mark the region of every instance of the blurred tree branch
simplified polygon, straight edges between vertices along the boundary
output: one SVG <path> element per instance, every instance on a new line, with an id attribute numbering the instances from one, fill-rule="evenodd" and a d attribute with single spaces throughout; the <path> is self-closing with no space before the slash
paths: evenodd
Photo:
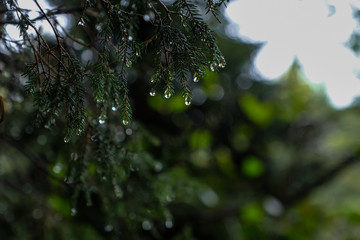
<path id="1" fill-rule="evenodd" d="M 50 162 L 43 156 L 40 157 L 33 152 L 20 141 L 15 140 L 11 137 L 4 134 L 0 134 L 0 142 L 2 142 L 11 147 L 15 149 L 29 160 L 34 166 L 40 170 L 40 172 L 49 177 L 55 180 L 63 185 L 67 187 L 70 187 L 67 183 L 50 173 L 47 163 Z"/>

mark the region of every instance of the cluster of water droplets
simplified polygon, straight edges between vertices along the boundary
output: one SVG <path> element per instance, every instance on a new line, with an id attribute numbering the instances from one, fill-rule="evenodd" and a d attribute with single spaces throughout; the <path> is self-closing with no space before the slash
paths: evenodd
<path id="1" fill-rule="evenodd" d="M 70 141 L 70 136 L 65 136 L 64 139 L 64 143 L 69 143 Z"/>
<path id="2" fill-rule="evenodd" d="M 55 126 L 55 118 L 51 118 L 45 125 L 44 127 L 47 129 L 49 129 L 53 126 Z"/>
<path id="3" fill-rule="evenodd" d="M 99 124 L 104 124 L 107 118 L 108 117 L 104 114 L 101 114 L 98 119 Z"/>
<path id="4" fill-rule="evenodd" d="M 151 90 L 153 91 L 150 91 L 149 95 L 153 97 L 154 96 L 156 95 L 156 91 L 155 90 Z"/>
<path id="5" fill-rule="evenodd" d="M 216 68 L 224 68 L 226 64 L 224 57 L 221 56 L 219 60 L 215 60 L 214 62 L 210 63 L 210 69 L 211 71 L 215 71 Z"/>

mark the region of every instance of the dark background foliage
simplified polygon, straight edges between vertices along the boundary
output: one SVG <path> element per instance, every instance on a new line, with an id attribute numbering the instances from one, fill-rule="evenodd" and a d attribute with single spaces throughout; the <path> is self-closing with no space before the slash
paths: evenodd
<path id="1" fill-rule="evenodd" d="M 38 72 L 32 77 L 26 66 L 37 61 L 30 46 L 18 42 L 19 46 L 10 45 L 4 27 L 16 18 L 7 17 L 6 2 L 2 0 L 0 29 L 3 46 L 0 52 L 0 95 L 4 97 L 8 117 L 0 125 L 0 239 L 227 239 L 358 239 L 360 209 L 357 203 L 360 192 L 358 184 L 359 108 L 357 104 L 343 110 L 335 110 L 328 103 L 322 90 L 311 88 L 306 82 L 297 63 L 276 83 L 268 84 L 260 81 L 248 70 L 252 57 L 259 46 L 246 44 L 230 38 L 221 30 L 226 23 L 219 12 L 219 23 L 205 3 L 213 1 L 193 1 L 193 8 L 200 9 L 198 18 L 211 16 L 207 22 L 214 31 L 204 42 L 210 46 L 202 46 L 201 34 L 180 25 L 181 19 L 172 15 L 174 29 L 163 26 L 165 30 L 158 32 L 151 21 L 146 21 L 147 7 L 137 9 L 140 16 L 98 27 L 110 17 L 100 14 L 111 9 L 106 1 L 71 1 L 51 2 L 60 10 L 71 9 L 69 35 L 84 45 L 76 44 L 74 40 L 62 41 L 66 68 L 59 67 L 60 71 L 72 70 L 65 77 L 48 75 L 49 85 L 55 88 L 44 96 L 38 85 Z M 120 36 L 121 24 L 132 33 L 132 51 L 124 51 L 124 40 L 115 38 L 101 39 L 104 34 Z M 140 7 L 145 2 L 162 9 L 159 1 L 130 1 Z M 56 38 L 44 34 L 44 41 L 56 49 Z M 146 45 L 156 33 L 164 38 L 162 42 Z M 170 23 L 166 10 L 160 12 L 164 22 Z M 172 49 L 169 56 L 157 51 L 168 47 Z M 195 45 L 180 43 L 185 35 Z M 92 58 L 84 60 L 84 52 L 92 50 Z M 48 52 L 49 61 L 57 67 L 56 59 Z M 193 54 L 198 51 L 199 56 L 186 56 L 187 46 Z M 220 49 L 227 62 L 226 68 L 221 68 L 222 59 Z M 112 45 L 118 46 L 119 53 L 106 49 Z M 192 97 L 190 106 L 184 104 L 186 97 Z M 150 83 L 155 75 L 160 86 Z M 171 90 L 171 98 L 164 98 L 167 89 Z M 211 72 L 213 60 L 219 68 Z M 81 12 L 85 4 L 90 4 L 86 12 Z M 169 47 L 170 43 L 178 44 L 178 49 Z M 149 96 L 154 87 L 157 91 L 155 96 Z M 193 82 L 194 75 L 198 74 L 199 82 Z M 121 68 L 129 60 L 132 66 Z M 212 45 L 212 36 L 219 46 Z M 141 57 L 135 58 L 138 50 Z"/>

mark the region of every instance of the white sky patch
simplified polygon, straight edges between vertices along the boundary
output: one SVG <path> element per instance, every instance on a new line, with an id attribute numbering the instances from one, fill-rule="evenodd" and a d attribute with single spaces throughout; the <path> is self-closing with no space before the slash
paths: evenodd
<path id="1" fill-rule="evenodd" d="M 229 33 L 240 37 L 243 41 L 255 43 L 265 43 L 254 58 L 254 69 L 265 79 L 270 80 L 278 78 L 287 71 L 296 58 L 310 82 L 324 84 L 331 103 L 336 107 L 340 108 L 347 107 L 355 97 L 360 96 L 360 81 L 357 77 L 360 69 L 360 60 L 345 44 L 349 39 L 358 26 L 353 16 L 353 9 L 360 7 L 360 2 L 355 0 L 237 0 L 228 5 L 227 16 L 236 24 L 229 27 Z"/>
<path id="2" fill-rule="evenodd" d="M 41 16 L 41 13 L 35 2 L 32 0 L 17 0 L 18 4 L 20 8 L 25 9 L 30 11 L 26 12 L 31 20 Z M 22 38 L 18 29 L 16 25 L 11 24 L 7 24 L 5 27 L 6 32 L 8 33 L 10 38 L 15 41 L 22 40 Z M 46 33 L 53 34 L 52 28 L 45 18 L 43 19 L 35 22 L 35 24 L 34 24 L 36 28 L 40 28 L 40 32 L 42 33 Z M 57 15 L 56 18 L 58 22 L 61 26 L 66 27 L 68 23 L 66 15 Z M 45 0 L 37 0 L 38 3 L 44 11 L 46 13 L 49 9 L 53 9 L 52 8 Z M 34 29 L 30 28 L 29 26 L 27 33 L 30 35 L 35 33 Z M 63 32 L 61 28 L 56 29 L 61 32 Z"/>

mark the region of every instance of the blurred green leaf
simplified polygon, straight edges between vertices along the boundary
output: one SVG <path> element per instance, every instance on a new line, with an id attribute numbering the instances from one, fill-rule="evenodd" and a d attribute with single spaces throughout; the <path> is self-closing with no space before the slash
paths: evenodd
<path id="1" fill-rule="evenodd" d="M 194 149 L 205 148 L 210 146 L 212 141 L 212 137 L 210 132 L 208 131 L 210 130 L 202 129 L 197 129 L 199 130 L 195 130 L 190 136 L 189 141 L 190 146 Z"/>
<path id="2" fill-rule="evenodd" d="M 264 172 L 265 169 L 263 164 L 261 160 L 256 157 L 252 156 L 250 156 L 243 159 L 242 166 L 242 170 L 243 172 L 247 177 L 254 178 L 261 176 Z"/>
<path id="3" fill-rule="evenodd" d="M 162 113 L 180 113 L 186 111 L 189 107 L 185 105 L 185 101 L 183 97 L 179 94 L 175 94 L 168 99 L 164 98 L 161 92 L 155 96 L 151 97 L 150 95 L 148 98 L 148 102 L 150 107 L 155 110 Z"/>
<path id="4" fill-rule="evenodd" d="M 235 166 L 232 160 L 232 158 L 231 153 L 229 149 L 225 147 L 220 147 L 215 150 L 214 155 L 218 165 L 221 171 L 225 174 L 232 177 L 235 176 Z"/>
<path id="5" fill-rule="evenodd" d="M 67 200 L 69 199 L 64 199 L 59 196 L 55 195 L 50 195 L 48 198 L 48 203 L 51 208 L 57 212 L 64 216 L 70 217 L 71 215 L 71 206 L 69 201 Z"/>
<path id="6" fill-rule="evenodd" d="M 263 219 L 265 214 L 260 204 L 256 203 L 249 203 L 242 208 L 241 208 L 240 212 L 240 216 L 243 222 L 247 223 L 254 224 L 260 223 Z"/>
<path id="7" fill-rule="evenodd" d="M 268 103 L 263 103 L 256 99 L 253 95 L 249 94 L 245 95 L 240 97 L 239 100 L 239 104 L 242 109 L 246 115 L 249 119 L 250 120 L 259 126 L 264 127 L 268 126 L 271 122 L 272 122 L 274 113 L 274 106 Z"/>

